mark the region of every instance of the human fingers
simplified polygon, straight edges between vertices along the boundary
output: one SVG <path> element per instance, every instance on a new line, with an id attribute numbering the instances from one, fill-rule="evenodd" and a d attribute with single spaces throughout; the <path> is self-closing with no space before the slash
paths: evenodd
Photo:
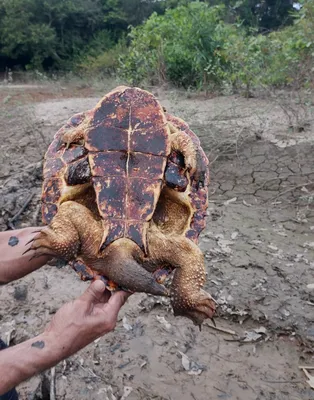
<path id="1" fill-rule="evenodd" d="M 104 300 L 104 294 L 106 287 L 103 281 L 99 280 L 97 280 L 93 282 L 79 298 L 79 299 L 88 303 L 89 304 L 94 304 L 105 301 Z"/>
<path id="2" fill-rule="evenodd" d="M 121 291 L 114 292 L 111 296 L 107 304 L 103 307 L 107 312 L 109 311 L 111 316 L 117 316 L 121 308 L 125 303 L 131 294 L 121 290 Z"/>

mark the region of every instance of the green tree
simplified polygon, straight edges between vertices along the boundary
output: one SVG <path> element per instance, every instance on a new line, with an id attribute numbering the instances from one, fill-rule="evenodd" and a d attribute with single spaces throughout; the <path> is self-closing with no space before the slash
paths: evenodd
<path id="1" fill-rule="evenodd" d="M 165 15 L 159 16 L 155 13 L 148 19 L 144 25 L 132 29 L 129 36 L 131 43 L 128 54 L 122 57 L 120 72 L 133 83 L 139 82 L 143 79 L 152 79 L 153 81 L 167 79 L 174 83 L 185 87 L 192 86 L 207 87 L 208 83 L 219 84 L 228 67 L 222 51 L 225 42 L 235 27 L 223 23 L 224 6 L 210 7 L 202 2 L 192 2 L 187 5 L 167 10 Z"/>
<path id="2" fill-rule="evenodd" d="M 36 62 L 41 62 L 44 58 L 55 55 L 56 45 L 56 32 L 53 28 L 39 20 L 33 19 L 36 12 L 36 3 L 32 0 L 1 0 L 1 7 L 2 15 L 0 32 L 1 54 L 14 59 L 25 57 L 28 61 L 32 60 Z"/>
<path id="3" fill-rule="evenodd" d="M 126 30 L 128 24 L 119 0 L 0 0 L 1 17 L 0 34 L 0 54 L 24 63 L 29 63 L 34 67 L 39 68 L 50 66 L 65 68 L 68 62 L 92 41 L 99 44 L 100 31 L 103 31 L 102 38 L 107 35 L 111 37 L 105 40 L 107 46 L 112 37 L 118 38 L 122 31 Z"/>
<path id="4" fill-rule="evenodd" d="M 292 0 L 258 0 L 260 1 L 252 0 L 205 0 L 210 6 L 224 3 L 228 11 L 227 15 L 229 22 L 234 22 L 238 19 L 242 21 L 245 26 L 256 28 L 261 32 L 269 31 L 280 28 L 293 22 L 292 12 L 294 11 Z"/>
<path id="5" fill-rule="evenodd" d="M 164 14 L 166 6 L 166 2 L 162 1 L 146 0 L 121 0 L 121 7 L 125 14 L 128 24 L 129 25 L 136 26 L 142 23 L 154 12 L 158 14 Z"/>

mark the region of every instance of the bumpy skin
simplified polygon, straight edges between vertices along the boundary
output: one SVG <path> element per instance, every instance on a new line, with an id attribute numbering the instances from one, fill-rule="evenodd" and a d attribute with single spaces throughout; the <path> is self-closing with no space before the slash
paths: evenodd
<path id="1" fill-rule="evenodd" d="M 109 279 L 108 285 L 113 289 L 117 286 L 136 292 L 145 292 L 157 295 L 169 295 L 175 315 L 186 316 L 199 326 L 205 318 L 212 318 L 216 304 L 209 294 L 202 290 L 206 277 L 203 256 L 197 245 L 198 236 L 205 225 L 205 215 L 207 207 L 208 161 L 200 146 L 199 140 L 184 121 L 165 113 L 156 99 L 148 92 L 135 88 L 119 87 L 104 97 L 93 110 L 74 116 L 56 135 L 46 154 L 44 167 L 43 200 L 43 221 L 49 226 L 35 236 L 31 248 L 36 251 L 35 256 L 47 254 L 68 260 L 83 279 Z M 165 276 L 175 270 L 169 294 L 162 284 Z"/>

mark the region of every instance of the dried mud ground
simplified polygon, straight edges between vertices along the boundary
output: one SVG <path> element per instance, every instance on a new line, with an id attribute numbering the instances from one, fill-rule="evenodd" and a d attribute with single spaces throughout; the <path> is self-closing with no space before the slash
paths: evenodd
<path id="1" fill-rule="evenodd" d="M 185 119 L 199 136 L 211 163 L 211 179 L 207 227 L 200 240 L 200 245 L 205 254 L 208 273 L 207 289 L 219 302 L 217 326 L 236 332 L 232 335 L 214 330 L 208 323 L 200 332 L 186 319 L 174 318 L 167 304 L 154 297 L 140 294 L 133 295 L 121 312 L 119 321 L 115 330 L 56 367 L 56 399 L 135 400 L 143 399 L 192 400 L 230 399 L 249 400 L 314 399 L 314 394 L 298 365 L 314 365 L 312 349 L 314 338 L 314 291 L 309 285 L 314 283 L 314 183 L 314 126 L 311 106 L 302 106 L 295 94 L 286 92 L 248 100 L 238 96 L 217 97 L 208 99 L 178 91 L 152 88 L 169 111 Z M 100 97 L 113 86 L 96 91 L 87 88 L 75 91 L 70 88 L 54 86 L 26 86 L 0 86 L 0 193 L 0 226 L 2 230 L 8 229 L 9 220 L 27 203 L 26 208 L 14 222 L 16 228 L 40 223 L 39 204 L 43 155 L 55 132 L 74 113 L 93 107 Z M 81 294 L 87 286 L 67 267 L 48 266 L 0 289 L 0 336 L 16 344 L 39 333 L 61 305 Z M 20 399 L 49 399 L 50 371 L 19 386 Z"/>

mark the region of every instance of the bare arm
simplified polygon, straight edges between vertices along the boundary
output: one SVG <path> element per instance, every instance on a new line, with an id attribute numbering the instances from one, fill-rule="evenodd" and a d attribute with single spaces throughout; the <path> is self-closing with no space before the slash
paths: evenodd
<path id="1" fill-rule="evenodd" d="M 51 322 L 42 334 L 30 340 L 7 349 L 0 351 L 0 395 L 4 394 L 15 386 L 35 375 L 55 365 L 62 360 L 72 355 L 96 339 L 114 329 L 120 308 L 122 307 L 128 296 L 125 292 L 120 291 L 111 295 L 109 291 L 105 291 L 105 286 L 103 282 L 99 280 L 91 284 L 87 290 L 77 299 L 72 302 L 65 304 L 55 315 Z"/>
<path id="2" fill-rule="evenodd" d="M 0 232 L 0 284 L 4 284 L 19 279 L 46 264 L 52 257 L 44 256 L 30 260 L 33 254 L 32 250 L 24 255 L 22 254 L 28 249 L 30 245 L 26 245 L 34 236 L 33 232 L 42 229 L 37 227 L 30 227 L 22 229 L 10 231 Z"/>

